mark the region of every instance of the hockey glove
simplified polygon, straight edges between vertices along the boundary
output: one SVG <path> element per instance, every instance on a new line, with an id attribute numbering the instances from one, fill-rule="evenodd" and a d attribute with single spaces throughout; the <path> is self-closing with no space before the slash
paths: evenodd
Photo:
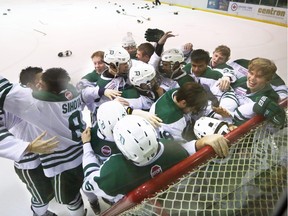
<path id="1" fill-rule="evenodd" d="M 156 28 L 157 29 L 152 29 L 148 28 L 145 33 L 145 36 L 144 36 L 147 41 L 150 42 L 158 42 L 160 38 L 164 35 L 164 31 L 161 30 Z"/>
<path id="2" fill-rule="evenodd" d="M 258 99 L 253 107 L 253 111 L 258 114 L 260 114 L 262 115 L 274 124 L 278 126 L 283 127 L 285 123 L 286 119 L 286 115 L 285 110 L 276 103 L 267 97 L 265 96 L 263 96 L 259 99 Z"/>

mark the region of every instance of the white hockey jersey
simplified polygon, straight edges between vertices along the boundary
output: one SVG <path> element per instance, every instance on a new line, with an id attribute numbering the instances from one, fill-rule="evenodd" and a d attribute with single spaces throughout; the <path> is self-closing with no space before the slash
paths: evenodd
<path id="1" fill-rule="evenodd" d="M 12 84 L 6 79 L 0 76 L 0 105 L 6 110 L 26 121 L 37 126 L 42 130 L 47 131 L 47 139 L 57 135 L 59 143 L 55 153 L 40 155 L 41 162 L 46 176 L 48 177 L 52 177 L 62 172 L 76 167 L 80 165 L 82 161 L 82 153 L 81 132 L 85 129 L 86 125 L 82 117 L 82 104 L 80 96 L 72 85 L 70 89 L 57 95 L 47 92 L 39 92 L 32 95 L 30 89 L 25 88 L 18 84 Z"/>
<path id="2" fill-rule="evenodd" d="M 12 126 L 15 122 L 20 121 L 22 120 L 18 118 L 13 118 L 13 116 L 9 115 L 8 115 L 2 110 L 0 110 L 0 157 L 6 158 L 9 159 L 16 161 L 20 160 L 24 154 L 27 147 L 28 147 L 29 143 L 20 139 L 18 139 L 12 134 L 8 131 L 8 128 Z"/>

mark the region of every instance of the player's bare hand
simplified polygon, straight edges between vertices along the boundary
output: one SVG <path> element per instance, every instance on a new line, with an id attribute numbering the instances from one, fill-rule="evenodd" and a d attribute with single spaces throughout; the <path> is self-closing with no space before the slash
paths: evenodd
<path id="1" fill-rule="evenodd" d="M 187 43 L 183 45 L 183 51 L 187 53 L 191 52 L 193 49 L 193 44 L 191 43 Z"/>
<path id="2" fill-rule="evenodd" d="M 172 31 L 167 31 L 169 32 L 165 32 L 163 36 L 159 39 L 158 44 L 165 44 L 167 39 L 171 37 L 174 37 L 178 35 L 172 34 Z"/>
<path id="3" fill-rule="evenodd" d="M 54 152 L 56 147 L 57 147 L 59 142 L 56 137 L 53 137 L 49 139 L 45 140 L 42 139 L 46 134 L 45 130 L 44 132 L 35 139 L 28 145 L 27 150 L 28 152 L 40 154 L 49 154 Z"/>
<path id="4" fill-rule="evenodd" d="M 129 106 L 129 102 L 123 98 L 121 97 L 117 97 L 113 100 L 115 100 L 119 102 L 124 106 Z"/>
<path id="5" fill-rule="evenodd" d="M 220 115 L 225 118 L 231 117 L 231 116 L 228 110 L 220 106 L 219 107 L 215 107 L 213 106 L 212 108 L 214 112 Z"/>
<path id="6" fill-rule="evenodd" d="M 132 114 L 135 115 L 136 115 L 140 116 L 144 118 L 148 121 L 149 121 L 151 125 L 155 128 L 157 128 L 161 126 L 162 120 L 154 114 L 147 111 L 145 111 L 138 109 L 134 109 L 136 110 L 133 110 Z"/>
<path id="7" fill-rule="evenodd" d="M 117 97 L 120 96 L 121 96 L 122 92 L 117 90 L 109 89 L 105 89 L 104 94 L 104 95 L 110 99 L 111 100 L 112 100 Z"/>
<path id="8" fill-rule="evenodd" d="M 229 148 L 228 145 L 229 141 L 223 135 L 217 134 L 211 134 L 213 135 L 208 135 L 198 140 L 196 144 L 197 145 L 197 149 L 200 149 L 205 146 L 208 145 L 212 147 L 218 156 L 219 155 L 220 157 L 224 157 L 228 156 L 229 152 Z"/>
<path id="9" fill-rule="evenodd" d="M 219 82 L 218 86 L 221 91 L 226 91 L 230 88 L 230 84 L 231 82 L 229 77 L 227 76 L 223 76 L 220 80 L 219 78 Z"/>
<path id="10" fill-rule="evenodd" d="M 236 129 L 237 128 L 239 128 L 235 125 L 231 124 L 228 125 L 229 131 L 232 131 Z"/>
<path id="11" fill-rule="evenodd" d="M 161 126 L 162 120 L 154 114 L 148 112 L 147 117 L 146 119 L 151 123 L 154 128 L 157 128 Z"/>
<path id="12" fill-rule="evenodd" d="M 82 142 L 83 144 L 91 141 L 91 129 L 92 128 L 88 127 L 82 132 L 81 136 Z"/>

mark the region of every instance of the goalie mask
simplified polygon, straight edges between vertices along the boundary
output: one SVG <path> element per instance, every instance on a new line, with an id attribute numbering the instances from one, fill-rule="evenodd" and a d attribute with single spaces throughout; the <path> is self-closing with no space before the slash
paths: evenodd
<path id="1" fill-rule="evenodd" d="M 109 140 L 113 140 L 113 129 L 116 123 L 125 116 L 127 115 L 127 113 L 124 107 L 117 101 L 107 101 L 100 105 L 97 111 L 97 122 L 99 130 L 102 135 Z"/>
<path id="2" fill-rule="evenodd" d="M 158 146 L 158 142 L 156 132 L 154 128 L 148 121 L 143 118 L 139 116 L 132 115 L 128 115 L 123 118 L 117 122 L 114 128 L 114 139 L 117 146 L 122 153 L 127 159 L 132 161 L 138 166 L 144 166 L 150 163 L 154 159 L 157 154 Z"/>
<path id="3" fill-rule="evenodd" d="M 105 64 L 109 65 L 109 66 L 115 73 L 119 75 L 128 73 L 131 64 L 130 61 L 130 55 L 127 50 L 126 50 L 122 47 L 113 47 L 109 49 L 107 49 L 104 53 L 104 60 Z M 120 66 L 122 64 L 127 64 L 127 68 L 121 69 L 124 71 L 121 71 Z"/>
<path id="4" fill-rule="evenodd" d="M 132 85 L 133 85 L 136 87 L 141 89 L 142 90 L 151 90 L 151 81 L 155 78 L 156 74 L 155 70 L 153 66 L 145 63 L 137 63 L 136 65 L 131 67 L 129 73 L 129 79 Z"/>
<path id="5" fill-rule="evenodd" d="M 161 73 L 162 73 L 167 77 L 172 78 L 173 74 L 178 71 L 178 70 L 181 66 L 181 65 L 184 61 L 184 56 L 182 51 L 178 49 L 170 49 L 168 50 L 163 52 L 161 56 L 160 68 L 159 68 Z"/>
<path id="6" fill-rule="evenodd" d="M 196 121 L 194 127 L 194 132 L 197 138 L 199 139 L 205 136 L 215 134 L 219 134 L 224 135 L 230 132 L 229 130 L 228 123 L 225 122 L 220 120 L 208 117 L 202 117 Z"/>

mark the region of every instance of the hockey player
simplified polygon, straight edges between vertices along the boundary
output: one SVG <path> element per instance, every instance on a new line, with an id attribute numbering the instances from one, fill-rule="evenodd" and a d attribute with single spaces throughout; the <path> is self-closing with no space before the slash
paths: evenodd
<path id="1" fill-rule="evenodd" d="M 53 181 L 55 185 L 59 185 L 59 187 L 54 187 L 56 201 L 67 206 L 70 216 L 81 216 L 85 215 L 84 207 L 80 192 L 83 179 L 82 160 L 82 154 L 81 133 L 84 129 L 86 125 L 82 118 L 82 107 L 80 95 L 77 93 L 76 88 L 69 84 L 70 78 L 67 72 L 61 68 L 50 68 L 43 73 L 39 85 L 41 90 L 33 93 L 28 89 L 16 84 L 11 84 L 7 79 L 0 77 L 1 88 L 0 89 L 1 105 L 4 109 L 37 126 L 42 130 L 46 130 L 49 137 L 56 136 L 59 140 L 59 144 L 54 153 L 40 155 L 41 162 L 45 175 Z"/>
<path id="2" fill-rule="evenodd" d="M 243 123 L 251 118 L 257 114 L 263 115 L 269 120 L 280 127 L 283 126 L 286 121 L 286 115 L 284 109 L 278 105 L 279 100 L 279 96 L 273 89 L 270 84 L 270 80 L 271 81 L 276 72 L 277 68 L 274 62 L 268 59 L 262 58 L 253 58 L 249 63 L 248 68 L 248 72 L 247 76 L 239 79 L 232 85 L 234 89 L 239 102 L 239 106 L 237 108 L 234 112 L 230 113 L 230 117 L 233 118 L 234 125 L 239 125 Z"/>
<path id="3" fill-rule="evenodd" d="M 110 99 L 112 99 L 115 97 L 120 95 L 120 92 L 116 90 L 110 89 L 101 88 L 101 90 L 98 85 L 97 87 L 97 82 L 101 75 L 103 73 L 109 69 L 107 65 L 105 64 L 104 59 L 104 52 L 102 51 L 97 51 L 92 54 L 91 58 L 94 64 L 95 69 L 91 72 L 85 75 L 76 85 L 77 88 L 79 92 L 83 95 L 82 99 L 84 99 L 84 102 L 90 112 L 91 124 L 92 122 L 93 125 L 96 120 L 95 103 L 95 101 L 99 101 L 100 99 L 103 95 Z"/>
<path id="4" fill-rule="evenodd" d="M 97 51 L 92 54 L 91 58 L 94 65 L 94 70 L 91 72 L 82 77 L 82 79 L 78 82 L 76 86 L 78 90 L 80 90 L 88 86 L 95 86 L 97 85 L 97 81 L 100 76 L 104 71 L 108 69 L 105 63 L 104 62 L 104 52 L 102 51 Z"/>
<path id="5" fill-rule="evenodd" d="M 156 78 L 156 72 L 153 66 L 143 62 L 140 62 L 130 68 L 129 73 L 129 80 L 132 86 L 123 89 L 121 97 L 128 102 L 130 107 L 134 109 L 149 110 L 151 106 L 165 91 L 160 87 Z"/>
<path id="6" fill-rule="evenodd" d="M 184 57 L 184 63 L 185 65 L 189 63 L 191 63 L 191 55 L 193 51 L 193 44 L 189 42 L 187 43 L 186 43 L 180 47 L 180 49 L 183 53 Z"/>
<path id="7" fill-rule="evenodd" d="M 135 41 L 131 32 L 127 32 L 126 36 L 122 38 L 122 47 L 127 50 L 127 51 L 129 54 L 131 59 L 136 59 L 137 47 L 137 45 Z"/>
<path id="8" fill-rule="evenodd" d="M 100 105 L 97 111 L 97 124 L 91 128 L 91 136 L 92 140 L 91 145 L 93 149 L 99 160 L 103 162 L 112 155 L 120 152 L 115 144 L 113 134 L 113 129 L 115 125 L 120 119 L 129 114 L 138 115 L 142 116 L 150 122 L 154 127 L 158 127 L 161 121 L 157 116 L 153 115 L 148 112 L 145 112 L 141 110 L 133 110 L 130 106 L 125 109 L 122 104 L 115 100 L 111 101 L 107 101 Z M 100 210 L 99 202 L 97 197 L 93 197 L 89 192 L 87 195 L 90 199 L 90 203 L 98 203 L 98 208 L 92 207 L 95 214 L 98 214 Z"/>
<path id="9" fill-rule="evenodd" d="M 186 143 L 187 151 L 175 141 L 163 139 L 158 140 L 155 129 L 146 120 L 141 117 L 132 115 L 128 115 L 119 120 L 116 124 L 113 131 L 113 135 L 115 142 L 121 153 L 113 155 L 102 164 L 98 157 L 95 155 L 90 142 L 94 142 L 91 138 L 90 130 L 88 127 L 82 134 L 82 138 L 84 151 L 83 162 L 85 173 L 85 180 L 83 186 L 83 190 L 103 197 L 107 199 L 111 202 L 116 202 L 129 192 L 135 188 L 181 161 L 206 145 L 211 145 L 216 152 L 222 157 L 228 155 L 228 149 L 227 140 L 221 135 L 217 134 L 211 135 L 201 139 L 196 143 Z"/>
<path id="10" fill-rule="evenodd" d="M 168 38 L 174 37 L 177 36 L 171 32 L 173 31 L 169 31 L 165 32 L 159 29 L 152 29 L 148 28 L 145 32 L 145 36 L 144 36 L 148 42 L 152 42 L 156 43 L 154 47 L 151 43 L 144 43 L 139 45 L 137 49 L 137 59 L 153 66 L 157 72 L 160 59 L 160 58 L 164 48 L 164 46 Z"/>
<path id="11" fill-rule="evenodd" d="M 218 45 L 213 52 L 212 56 L 210 59 L 209 65 L 211 68 L 216 70 L 221 69 L 231 70 L 233 71 L 233 68 L 227 64 L 228 60 L 230 59 L 231 51 L 229 47 L 225 45 Z M 220 71 L 221 73 L 221 70 Z"/>
<path id="12" fill-rule="evenodd" d="M 234 83 L 235 82 L 237 78 L 235 73 L 233 67 L 227 64 L 228 60 L 230 59 L 231 51 L 229 47 L 225 45 L 220 45 L 216 47 L 211 58 L 210 57 L 209 67 L 211 67 L 211 69 L 216 70 L 222 73 L 223 74 L 222 81 L 224 83 L 226 82 L 227 89 L 223 89 L 228 91 L 228 87 L 230 83 Z"/>
<path id="13" fill-rule="evenodd" d="M 54 141 L 55 137 L 53 137 L 45 142 L 40 139 L 47 133 L 45 132 L 41 133 L 33 126 L 11 114 L 7 113 L 2 110 L 0 114 L 1 120 L 0 126 L 1 130 L 0 135 L 0 156 L 3 157 L 14 160 L 14 168 L 17 175 L 26 186 L 32 197 L 31 200 L 31 209 L 33 212 L 33 216 L 56 216 L 56 214 L 48 210 L 48 204 L 54 197 L 54 193 L 51 181 L 44 174 L 38 154 L 48 154 L 53 153 L 58 142 Z M 11 132 L 6 129 L 6 127 L 11 130 Z M 16 137 L 13 137 L 15 133 Z"/>
<path id="14" fill-rule="evenodd" d="M 101 75 L 94 86 L 89 86 L 81 90 L 81 94 L 85 104 L 92 113 L 93 117 L 92 118 L 92 125 L 94 125 L 96 121 L 96 116 L 98 107 L 104 102 L 112 99 L 118 96 L 120 96 L 123 89 L 127 85 L 127 78 L 128 72 L 131 66 L 131 63 L 129 53 L 122 47 L 111 47 L 104 52 L 104 62 L 108 67 Z M 95 97 L 96 94 L 99 97 Z"/>
<path id="15" fill-rule="evenodd" d="M 137 109 L 134 109 L 130 107 L 126 107 L 116 100 L 108 101 L 100 105 L 97 111 L 97 124 L 91 128 L 91 132 L 94 145 L 92 145 L 94 151 L 99 157 L 103 162 L 111 155 L 119 152 L 118 148 L 115 146 L 114 142 L 113 133 L 113 129 L 116 123 L 122 118 L 127 115 L 137 115 L 142 117 L 146 119 L 152 126 L 156 128 L 160 126 L 161 120 L 160 118 L 148 112 Z"/>
<path id="16" fill-rule="evenodd" d="M 116 146 L 114 142 L 113 129 L 116 123 L 125 116 L 129 114 L 130 115 L 137 115 L 142 117 L 146 119 L 155 128 L 160 126 L 161 120 L 156 116 L 147 112 L 135 109 L 134 110 L 129 107 L 125 107 L 119 102 L 115 100 L 109 101 L 104 103 L 99 106 L 97 113 L 97 124 L 91 128 L 91 136 L 93 140 L 92 148 L 102 161 L 104 161 L 113 154 L 119 153 L 119 149 Z"/>
<path id="17" fill-rule="evenodd" d="M 33 90 L 37 90 L 37 84 L 38 84 L 40 80 L 42 75 L 43 69 L 39 67 L 32 67 L 30 66 L 26 68 L 21 70 L 19 77 L 19 82 L 24 86 L 32 89 Z"/>
<path id="18" fill-rule="evenodd" d="M 186 139 L 182 134 L 186 126 L 191 114 L 196 116 L 205 109 L 208 103 L 208 97 L 207 93 L 203 87 L 199 84 L 194 82 L 188 82 L 179 88 L 173 89 L 168 91 L 159 98 L 151 107 L 150 112 L 156 115 L 163 121 L 161 125 L 157 131 L 160 138 L 163 138 L 175 140 L 185 141 Z"/>
<path id="19" fill-rule="evenodd" d="M 159 78 L 160 86 L 163 87 L 166 91 L 175 88 L 177 88 L 183 85 L 184 83 L 189 82 L 194 82 L 194 79 L 182 69 L 184 64 L 184 56 L 181 50 L 175 49 L 171 49 L 164 51 L 161 56 L 161 59 L 159 67 Z"/>
<path id="20" fill-rule="evenodd" d="M 287 98 L 288 94 L 288 89 L 286 85 L 284 80 L 276 73 L 273 76 L 271 81 L 270 82 L 271 87 L 274 89 L 279 96 L 281 100 Z M 228 64 L 234 68 L 235 74 L 238 80 L 239 79 L 243 77 L 246 77 L 248 73 L 248 69 L 249 61 L 248 59 L 238 59 Z"/>
<path id="21" fill-rule="evenodd" d="M 31 201 L 31 208 L 34 213 L 33 216 L 43 216 L 56 215 L 48 210 L 48 204 L 54 197 L 54 192 L 51 180 L 44 174 L 40 159 L 38 154 L 27 153 L 19 160 L 15 161 L 14 166 L 15 171 L 18 176 L 21 180 L 26 186 L 32 196 Z M 42 130 L 31 124 L 23 120 L 15 122 L 14 120 L 14 126 L 10 130 L 16 137 L 25 141 L 31 141 L 40 134 L 42 133 Z M 42 68 L 36 67 L 27 67 L 21 71 L 19 78 L 22 86 L 31 88 L 33 91 L 37 90 L 37 86 L 41 78 L 43 72 Z"/>
<path id="22" fill-rule="evenodd" d="M 137 47 L 136 56 L 137 60 L 147 63 L 148 63 L 155 50 L 154 46 L 150 43 L 148 42 L 144 42 L 146 43 L 142 43 Z"/>
<path id="23" fill-rule="evenodd" d="M 228 110 L 232 112 L 235 110 L 238 105 L 238 102 L 234 92 L 230 85 L 230 73 L 225 73 L 225 77 L 221 72 L 211 69 L 208 65 L 210 60 L 209 54 L 207 51 L 200 49 L 193 51 L 191 55 L 191 64 L 187 64 L 184 68 L 186 72 L 191 74 L 195 81 L 199 83 L 207 89 L 207 91 L 210 90 L 214 96 L 218 99 L 220 107 L 224 107 Z M 218 109 L 216 111 L 215 107 L 218 107 L 212 104 L 213 111 L 209 105 L 207 112 L 208 116 L 227 121 L 232 121 L 228 118 L 226 119 L 217 113 Z"/>

